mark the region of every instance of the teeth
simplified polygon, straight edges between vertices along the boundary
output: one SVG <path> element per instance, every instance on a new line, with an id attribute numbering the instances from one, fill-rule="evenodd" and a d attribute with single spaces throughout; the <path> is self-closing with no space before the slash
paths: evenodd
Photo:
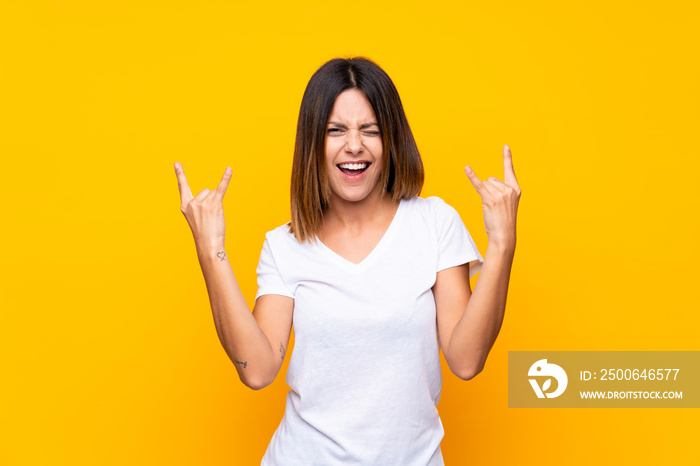
<path id="1" fill-rule="evenodd" d="M 356 170 L 358 170 L 366 168 L 367 164 L 368 163 L 345 163 L 338 165 L 342 168 Z"/>

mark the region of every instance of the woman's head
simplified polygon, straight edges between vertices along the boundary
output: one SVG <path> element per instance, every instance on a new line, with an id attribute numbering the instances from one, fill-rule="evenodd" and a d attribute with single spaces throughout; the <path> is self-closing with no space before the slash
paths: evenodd
<path id="1" fill-rule="evenodd" d="M 382 198 L 396 201 L 413 197 L 420 193 L 424 179 L 423 165 L 397 90 L 388 75 L 376 64 L 367 58 L 358 57 L 349 59 L 337 58 L 329 61 L 316 71 L 309 81 L 302 99 L 298 122 L 291 182 L 291 230 L 300 242 L 314 238 L 321 226 L 324 212 L 338 196 L 347 200 L 365 198 L 371 189 Z M 367 169 L 358 179 L 346 176 L 338 165 L 344 162 L 355 162 L 368 161 Z"/>
<path id="2" fill-rule="evenodd" d="M 343 90 L 335 100 L 327 124 L 325 143 L 325 160 L 327 181 L 330 186 L 331 206 L 346 202 L 358 202 L 368 198 L 381 199 L 382 195 L 379 180 L 383 167 L 383 146 L 381 134 L 375 113 L 367 97 L 357 88 Z"/>

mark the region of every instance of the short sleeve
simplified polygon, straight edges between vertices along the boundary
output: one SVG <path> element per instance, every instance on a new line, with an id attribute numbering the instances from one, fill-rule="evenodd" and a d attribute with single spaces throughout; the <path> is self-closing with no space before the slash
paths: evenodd
<path id="1" fill-rule="evenodd" d="M 257 274 L 257 292 L 255 298 L 256 302 L 259 297 L 266 294 L 277 294 L 294 298 L 294 295 L 284 281 L 280 273 L 272 251 L 269 239 L 265 238 L 256 272 Z"/>
<path id="2" fill-rule="evenodd" d="M 469 263 L 469 272 L 470 278 L 480 271 L 484 260 L 466 227 L 457 211 L 443 200 L 434 196 L 434 203 L 437 226 L 438 248 L 438 262 L 437 271 L 467 263 Z"/>

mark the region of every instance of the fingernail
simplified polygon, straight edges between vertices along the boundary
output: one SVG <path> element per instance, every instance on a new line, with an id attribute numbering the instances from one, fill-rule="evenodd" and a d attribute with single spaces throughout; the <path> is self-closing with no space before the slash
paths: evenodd
<path id="1" fill-rule="evenodd" d="M 510 151 L 509 145 L 505 145 L 505 149 L 506 151 Z"/>
<path id="2" fill-rule="evenodd" d="M 231 167 L 227 167 L 227 169 L 225 171 L 226 174 L 231 174 L 232 170 Z"/>
<path id="3" fill-rule="evenodd" d="M 470 167 L 471 166 L 466 166 L 465 169 L 466 172 L 468 173 L 472 171 Z"/>
<path id="4" fill-rule="evenodd" d="M 178 169 L 180 165 L 179 165 L 178 161 L 177 163 L 176 161 L 174 165 L 175 169 Z"/>

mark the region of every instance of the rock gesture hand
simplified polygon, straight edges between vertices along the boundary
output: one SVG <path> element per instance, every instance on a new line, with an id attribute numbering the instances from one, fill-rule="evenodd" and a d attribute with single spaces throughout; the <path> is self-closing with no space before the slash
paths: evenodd
<path id="1" fill-rule="evenodd" d="M 521 193 L 514 171 L 510 147 L 506 144 L 503 148 L 503 155 L 505 182 L 495 177 L 490 177 L 484 181 L 480 180 L 469 166 L 465 167 L 465 172 L 477 192 L 481 196 L 484 215 L 484 222 L 487 235 L 489 239 L 489 244 L 493 244 L 511 249 L 515 249 L 516 237 L 516 222 L 517 210 Z"/>
<path id="2" fill-rule="evenodd" d="M 176 162 L 174 166 L 177 178 L 181 201 L 181 209 L 191 229 L 198 249 L 202 247 L 225 248 L 225 218 L 223 210 L 223 199 L 230 181 L 233 169 L 227 167 L 221 181 L 216 189 L 212 191 L 206 188 L 199 192 L 196 197 L 193 197 L 182 166 Z"/>

